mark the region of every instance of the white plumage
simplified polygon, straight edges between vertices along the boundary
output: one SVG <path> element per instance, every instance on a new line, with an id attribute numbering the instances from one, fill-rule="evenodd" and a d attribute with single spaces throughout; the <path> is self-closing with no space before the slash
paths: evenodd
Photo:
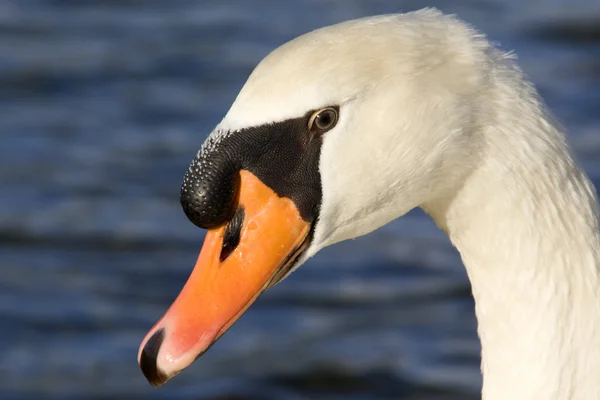
<path id="1" fill-rule="evenodd" d="M 361 19 L 317 30 L 287 43 L 269 55 L 256 68 L 217 130 L 228 131 L 293 118 L 325 106 L 340 105 L 340 119 L 336 127 L 325 135 L 320 162 L 323 199 L 314 239 L 304 258 L 333 243 L 365 234 L 419 206 L 424 209 L 448 235 L 461 254 L 472 284 L 482 345 L 483 397 L 487 400 L 588 400 L 600 398 L 600 304 L 598 211 L 594 187 L 573 159 L 559 126 L 554 122 L 533 87 L 525 79 L 510 56 L 492 47 L 484 36 L 453 17 L 428 9 L 418 12 Z"/>

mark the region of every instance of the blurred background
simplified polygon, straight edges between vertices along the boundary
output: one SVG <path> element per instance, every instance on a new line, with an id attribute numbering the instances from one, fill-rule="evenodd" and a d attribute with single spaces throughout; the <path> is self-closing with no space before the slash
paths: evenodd
<path id="1" fill-rule="evenodd" d="M 457 252 L 424 214 L 416 211 L 370 235 L 323 251 L 288 279 L 264 295 L 206 355 L 160 390 L 150 387 L 136 364 L 137 347 L 145 334 L 169 306 L 188 277 L 205 234 L 187 221 L 179 205 L 179 191 L 184 173 L 207 134 L 220 121 L 256 63 L 278 45 L 315 28 L 358 17 L 434 6 L 472 23 L 507 50 L 515 50 L 524 69 L 570 133 L 572 145 L 597 186 L 600 182 L 600 0 L 307 0 L 279 1 L 109 0 L 3 0 L 0 5 L 0 399 L 54 398 L 309 399 L 478 399 L 480 390 L 479 351 L 470 287 Z"/>

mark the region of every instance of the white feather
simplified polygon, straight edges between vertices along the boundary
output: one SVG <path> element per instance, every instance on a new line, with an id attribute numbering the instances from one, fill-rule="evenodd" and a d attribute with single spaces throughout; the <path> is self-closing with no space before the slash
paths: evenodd
<path id="1" fill-rule="evenodd" d="M 218 129 L 226 131 L 298 117 L 313 109 L 340 104 L 340 121 L 325 137 L 320 163 L 323 191 L 322 207 L 312 243 L 303 261 L 327 245 L 368 233 L 416 207 L 422 207 L 448 235 L 461 254 L 473 287 L 482 348 L 483 396 L 486 400 L 587 400 L 600 398 L 600 304 L 598 211 L 594 187 L 574 161 L 559 127 L 553 122 L 537 94 L 513 62 L 514 56 L 495 49 L 482 35 L 455 18 L 430 9 L 413 13 L 367 18 L 324 28 L 297 38 L 274 51 L 255 69 Z"/>

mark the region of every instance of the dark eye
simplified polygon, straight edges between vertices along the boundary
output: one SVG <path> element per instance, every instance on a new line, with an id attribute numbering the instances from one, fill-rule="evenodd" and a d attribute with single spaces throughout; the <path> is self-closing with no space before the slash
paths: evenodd
<path id="1" fill-rule="evenodd" d="M 309 130 L 314 133 L 318 133 L 321 134 L 333 128 L 337 122 L 338 118 L 338 109 L 331 107 L 326 108 L 316 112 L 312 115 L 309 121 Z"/>

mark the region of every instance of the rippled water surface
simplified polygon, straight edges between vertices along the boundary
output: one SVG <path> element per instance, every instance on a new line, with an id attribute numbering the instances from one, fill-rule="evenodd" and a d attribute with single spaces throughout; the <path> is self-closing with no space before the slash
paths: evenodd
<path id="1" fill-rule="evenodd" d="M 571 134 L 572 144 L 596 183 L 600 175 L 600 3 L 596 1 L 436 0 L 243 1 L 75 0 L 9 0 L 0 3 L 0 317 L 0 398 L 93 398 L 296 399 L 477 399 L 480 388 L 479 351 L 469 285 L 458 255 L 441 232 L 418 211 L 366 237 L 328 248 L 263 297 L 204 357 L 162 389 L 151 389 L 136 365 L 137 344 L 172 301 L 187 278 L 204 236 L 185 219 L 178 202 L 179 186 L 187 166 L 207 134 L 222 117 L 255 64 L 275 46 L 314 28 L 361 16 L 435 6 L 469 21 L 506 49 L 518 52 L 521 64 Z"/>

